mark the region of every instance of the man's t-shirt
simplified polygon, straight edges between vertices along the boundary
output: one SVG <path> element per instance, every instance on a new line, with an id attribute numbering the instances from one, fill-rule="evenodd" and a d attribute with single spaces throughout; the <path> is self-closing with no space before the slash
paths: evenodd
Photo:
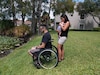
<path id="1" fill-rule="evenodd" d="M 42 41 L 40 42 L 44 42 L 46 44 L 45 48 L 52 48 L 51 41 L 50 43 L 51 37 L 51 36 L 49 32 L 48 32 L 44 34 L 42 38 Z"/>

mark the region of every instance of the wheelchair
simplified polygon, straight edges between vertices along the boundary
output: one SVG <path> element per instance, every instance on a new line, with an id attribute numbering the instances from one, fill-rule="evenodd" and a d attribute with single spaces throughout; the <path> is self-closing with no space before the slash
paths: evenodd
<path id="1" fill-rule="evenodd" d="M 37 59 L 38 60 L 34 61 L 35 65 L 38 69 L 41 68 L 47 69 L 51 69 L 57 66 L 58 64 L 58 50 L 57 49 L 53 44 L 51 49 L 44 49 L 38 52 L 37 55 Z M 49 41 L 52 42 L 54 41 Z"/>

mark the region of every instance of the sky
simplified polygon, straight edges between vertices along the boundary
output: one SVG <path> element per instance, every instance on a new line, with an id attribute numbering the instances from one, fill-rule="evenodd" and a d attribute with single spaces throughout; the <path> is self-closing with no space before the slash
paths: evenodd
<path id="1" fill-rule="evenodd" d="M 84 2 L 84 0 L 75 0 L 73 1 L 80 2 Z"/>

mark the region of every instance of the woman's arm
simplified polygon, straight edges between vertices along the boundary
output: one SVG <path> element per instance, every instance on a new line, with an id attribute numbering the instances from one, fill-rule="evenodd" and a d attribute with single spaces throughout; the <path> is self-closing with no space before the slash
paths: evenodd
<path id="1" fill-rule="evenodd" d="M 65 23 L 65 25 L 61 25 L 60 23 L 60 25 L 63 31 L 64 31 L 69 28 L 70 24 L 70 22 L 66 22 L 68 23 Z"/>

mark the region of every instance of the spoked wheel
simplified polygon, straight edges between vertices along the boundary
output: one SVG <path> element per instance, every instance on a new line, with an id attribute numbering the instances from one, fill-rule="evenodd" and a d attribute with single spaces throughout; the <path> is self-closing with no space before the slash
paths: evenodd
<path id="1" fill-rule="evenodd" d="M 41 67 L 43 67 L 45 69 L 51 69 L 57 66 L 58 62 L 58 57 L 56 53 L 52 50 L 48 49 L 45 50 L 42 51 L 42 53 L 41 51 L 38 57 L 38 61 Z"/>
<path id="2" fill-rule="evenodd" d="M 52 50 L 56 52 L 58 55 L 58 51 L 57 48 L 53 45 L 52 46 Z"/>

